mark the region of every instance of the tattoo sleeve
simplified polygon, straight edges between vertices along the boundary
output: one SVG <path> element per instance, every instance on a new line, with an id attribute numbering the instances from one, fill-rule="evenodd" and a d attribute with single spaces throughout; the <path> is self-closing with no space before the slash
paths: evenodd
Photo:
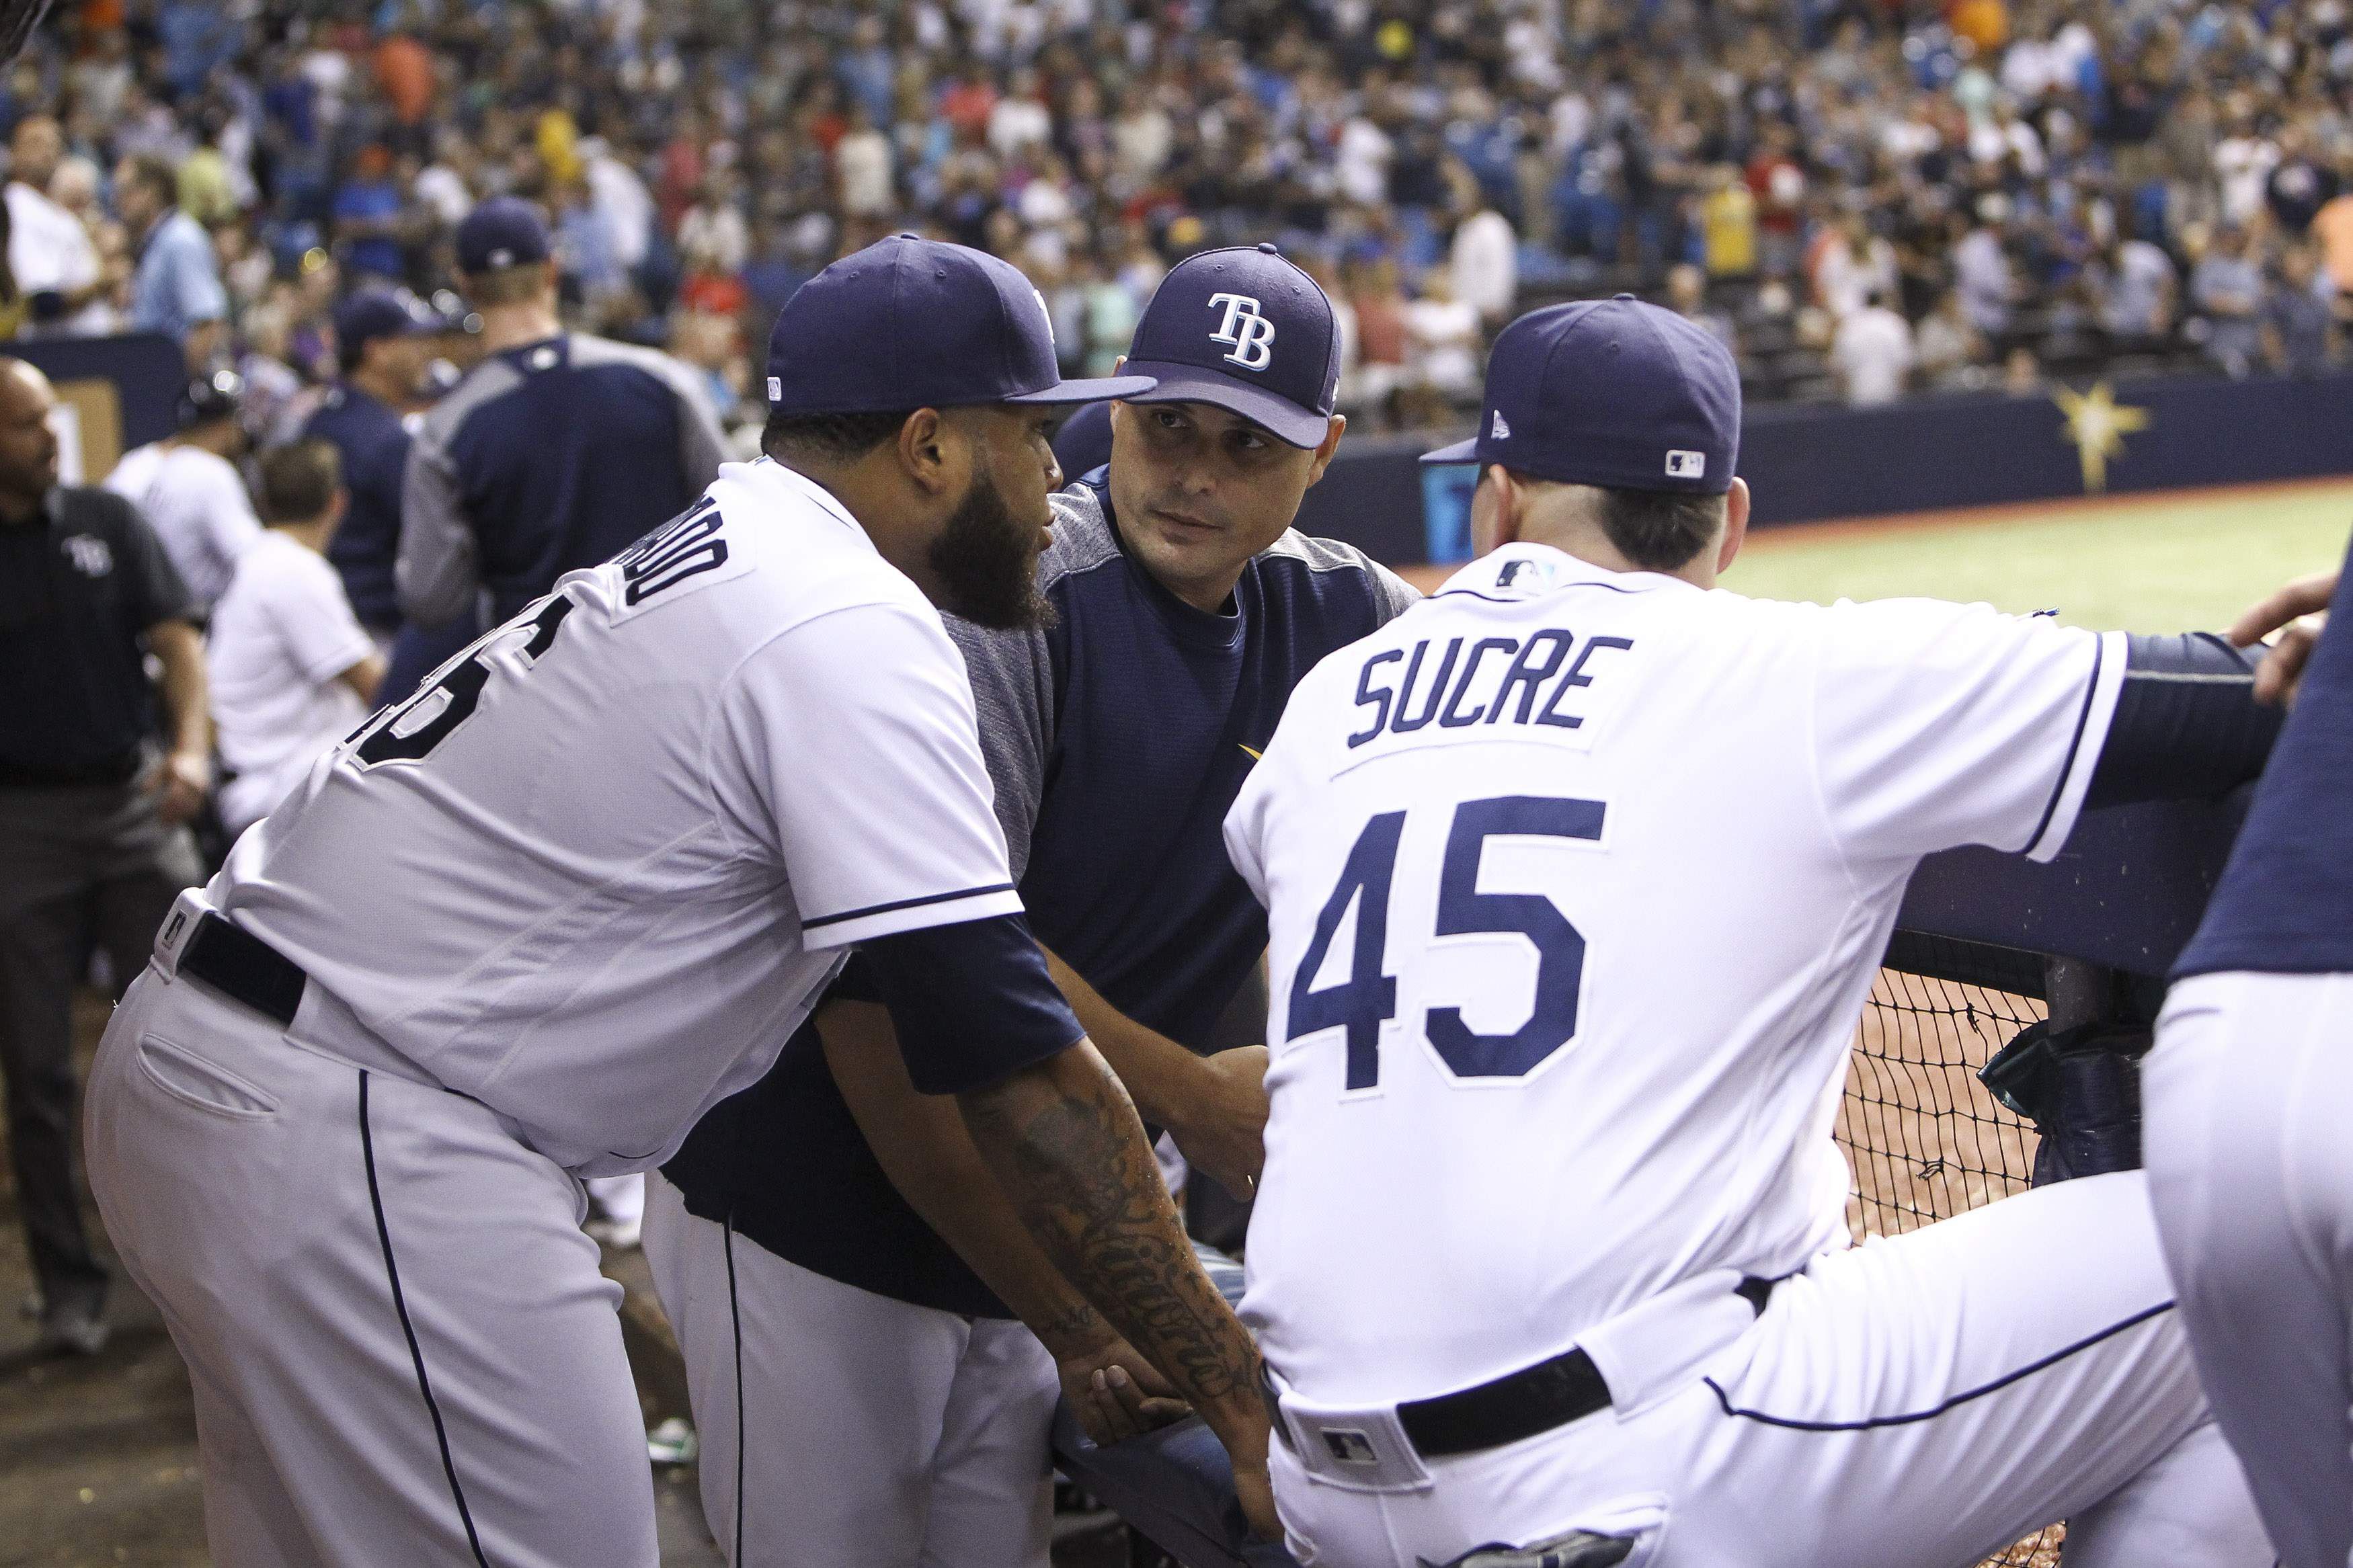
<path id="1" fill-rule="evenodd" d="M 1132 1103 L 1091 1045 L 1084 1042 L 996 1083 L 959 1096 L 965 1121 L 984 1159 L 1049 1257 L 1138 1350 L 1151 1360 L 1229 1443 L 1256 1444 L 1262 1454 L 1265 1430 L 1256 1387 L 1256 1352 L 1247 1334 L 1199 1267 L 1175 1212 Z"/>

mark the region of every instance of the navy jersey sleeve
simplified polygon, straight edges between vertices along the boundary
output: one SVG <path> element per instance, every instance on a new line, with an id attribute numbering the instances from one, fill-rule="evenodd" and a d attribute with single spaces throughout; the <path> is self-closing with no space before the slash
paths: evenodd
<path id="1" fill-rule="evenodd" d="M 860 954 L 867 981 L 889 1010 L 913 1086 L 923 1094 L 953 1094 L 980 1088 L 1071 1047 L 1084 1033 L 1055 984 L 1025 919 L 1017 913 L 898 932 L 867 941 Z"/>

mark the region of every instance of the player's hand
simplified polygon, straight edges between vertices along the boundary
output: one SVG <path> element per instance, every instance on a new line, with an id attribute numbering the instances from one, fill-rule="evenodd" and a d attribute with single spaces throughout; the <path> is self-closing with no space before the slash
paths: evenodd
<path id="1" fill-rule="evenodd" d="M 1238 1497 L 1245 1519 L 1253 1535 L 1261 1540 L 1278 1541 L 1282 1539 L 1282 1530 L 1276 1509 L 1270 1477 L 1261 1461 L 1251 1468 L 1236 1463 L 1234 1477 Z"/>
<path id="2" fill-rule="evenodd" d="M 2338 573 L 2329 572 L 2295 580 L 2242 615 L 2227 633 L 2235 646 L 2250 647 L 2275 630 L 2282 632 L 2266 654 L 2256 674 L 2255 695 L 2258 700 L 2292 705 L 2300 678 L 2326 620 L 2325 612 L 2337 585 Z"/>
<path id="3" fill-rule="evenodd" d="M 1264 1082 L 1268 1061 L 1268 1049 L 1262 1045 L 1228 1050 L 1202 1058 L 1191 1089 L 1187 1093 L 1181 1120 L 1172 1120 L 1169 1131 L 1190 1164 L 1209 1175 L 1239 1200 L 1251 1197 L 1264 1161 L 1264 1131 L 1269 1113 L 1269 1100 Z"/>
<path id="4" fill-rule="evenodd" d="M 175 752 L 169 753 L 147 781 L 147 793 L 156 800 L 158 816 L 167 826 L 177 826 L 192 819 L 200 808 L 213 778 L 209 758 L 200 753 Z"/>
<path id="5" fill-rule="evenodd" d="M 1058 1370 L 1064 1395 L 1089 1437 L 1099 1445 L 1113 1444 L 1172 1424 L 1192 1414 L 1189 1405 L 1176 1396 L 1174 1388 L 1123 1339 L 1116 1338 L 1099 1351 L 1058 1361 Z"/>

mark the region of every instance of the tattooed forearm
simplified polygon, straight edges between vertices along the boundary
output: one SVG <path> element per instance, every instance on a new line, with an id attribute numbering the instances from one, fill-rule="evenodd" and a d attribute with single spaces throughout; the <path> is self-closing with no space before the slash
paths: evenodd
<path id="1" fill-rule="evenodd" d="M 1092 1048 L 1083 1045 L 994 1086 L 960 1097 L 965 1119 L 977 1146 L 1041 1247 L 1126 1337 L 1215 1422 L 1211 1406 L 1255 1410 L 1255 1352 L 1246 1334 L 1200 1268 L 1178 1221 L 1132 1104 Z"/>

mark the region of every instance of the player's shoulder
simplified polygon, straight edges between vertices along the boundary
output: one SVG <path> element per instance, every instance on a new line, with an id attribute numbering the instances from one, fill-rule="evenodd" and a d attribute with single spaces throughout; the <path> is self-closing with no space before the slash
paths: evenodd
<path id="1" fill-rule="evenodd" d="M 434 441 L 447 442 L 478 412 L 517 391 L 526 384 L 526 374 L 512 354 L 491 354 L 470 369 L 425 415 L 421 433 Z"/>
<path id="2" fill-rule="evenodd" d="M 1254 560 L 1254 565 L 1271 591 L 1346 615 L 1369 612 L 1373 627 L 1384 625 L 1420 600 L 1420 593 L 1356 545 L 1289 529 Z"/>
<path id="3" fill-rule="evenodd" d="M 686 512 L 623 553 L 617 563 L 624 573 L 661 574 L 666 561 L 701 561 L 719 554 L 746 569 L 727 577 L 781 629 L 819 617 L 863 608 L 912 617 L 937 631 L 941 616 L 915 584 L 881 556 L 850 512 L 821 486 L 767 457 L 751 462 L 724 464 L 702 498 Z"/>
<path id="4" fill-rule="evenodd" d="M 1039 564 L 1039 590 L 1051 595 L 1069 579 L 1080 578 L 1122 558 L 1099 469 L 1049 497 L 1053 515 L 1051 540 Z"/>
<path id="5" fill-rule="evenodd" d="M 575 371 L 595 372 L 607 371 L 635 372 L 652 378 L 671 390 L 679 390 L 692 375 L 681 361 L 660 350 L 585 333 L 573 333 L 568 340 L 568 363 Z"/>

